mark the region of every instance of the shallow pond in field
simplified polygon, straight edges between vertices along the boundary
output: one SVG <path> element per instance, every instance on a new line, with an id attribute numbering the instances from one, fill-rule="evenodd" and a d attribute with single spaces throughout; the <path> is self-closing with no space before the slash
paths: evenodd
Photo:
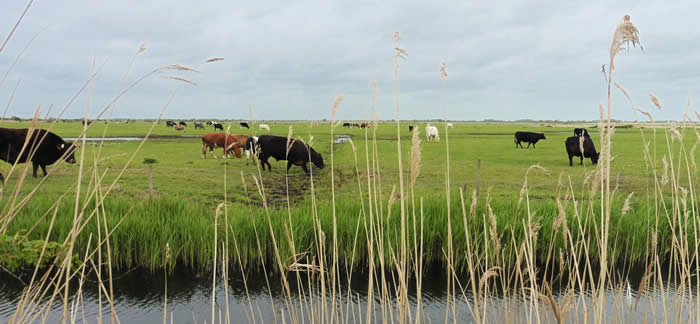
<path id="1" fill-rule="evenodd" d="M 103 137 L 105 138 L 99 137 L 86 137 L 85 140 L 88 141 L 92 142 L 107 141 L 136 141 L 143 140 L 144 137 Z M 62 138 L 66 141 L 71 142 L 78 141 L 82 141 L 82 138 L 69 137 L 67 138 Z"/>
<path id="2" fill-rule="evenodd" d="M 282 294 L 280 279 L 270 279 L 269 286 L 259 272 L 246 274 L 247 280 L 245 285 L 241 273 L 231 273 L 228 288 L 220 281 L 221 273 L 217 274 L 215 309 L 216 317 L 225 317 L 228 293 L 228 312 L 232 323 L 251 322 L 253 315 L 257 322 L 282 322 L 281 316 L 290 324 L 292 309 L 299 320 L 303 316 L 309 322 L 309 310 L 314 308 L 316 315 L 323 302 L 317 274 L 311 285 L 306 274 L 288 276 L 292 298 L 290 303 Z M 641 276 L 630 276 L 631 285 L 624 283 L 606 291 L 606 321 L 629 323 L 666 321 L 671 322 L 697 319 L 697 298 L 692 292 L 696 287 L 679 290 L 679 286 L 665 283 L 662 289 L 654 287 L 646 290 L 638 300 L 637 291 Z M 150 273 L 137 270 L 131 272 L 114 274 L 114 307 L 121 323 L 156 323 L 163 321 L 164 279 L 163 273 Z M 168 279 L 168 296 L 167 311 L 174 323 L 210 323 L 212 307 L 212 274 L 197 276 L 186 271 L 177 270 Z M 537 318 L 546 323 L 555 322 L 554 315 L 545 295 L 538 298 L 523 297 L 519 288 L 480 300 L 486 307 L 487 322 L 538 322 Z M 347 284 L 347 277 L 340 277 L 342 297 L 336 299 L 336 313 L 351 322 L 365 322 L 368 304 L 367 276 L 357 274 L 352 277 L 351 284 Z M 426 274 L 422 288 L 423 315 L 425 323 L 442 323 L 446 315 L 447 287 L 444 272 L 439 270 Z M 590 322 L 597 317 L 593 305 L 594 298 L 589 291 L 566 293 L 555 286 L 553 296 L 561 316 L 569 322 Z M 72 285 L 71 301 L 83 300 L 74 304 L 69 312 L 78 321 L 95 322 L 101 311 L 103 321 L 110 321 L 110 306 L 102 296 L 102 306 L 98 307 L 97 283 L 94 277 L 85 281 L 80 299 L 75 292 L 78 282 Z M 15 277 L 2 273 L 0 277 L 0 323 L 8 322 L 16 311 L 18 297 L 25 286 Z M 370 304 L 373 309 L 372 322 L 381 322 L 383 315 L 397 323 L 398 312 L 393 303 L 396 299 L 390 299 L 390 305 L 383 307 L 379 293 L 380 287 L 375 276 L 374 293 Z M 473 306 L 473 295 L 462 295 L 460 287 L 454 301 L 457 310 L 447 312 L 448 317 L 456 316 L 459 323 L 473 322 L 469 309 Z M 59 322 L 64 306 L 60 301 L 55 303 L 48 316 L 47 323 Z M 411 316 L 415 320 L 416 291 L 415 282 L 410 282 L 408 302 L 411 306 Z M 325 292 L 326 306 L 330 309 L 331 301 L 329 297 L 331 290 L 327 288 Z M 388 283 L 387 288 L 393 294 L 395 287 Z M 348 291 L 351 297 L 348 304 Z"/>
<path id="3" fill-rule="evenodd" d="M 336 135 L 335 138 L 334 143 L 337 144 L 345 143 L 351 140 L 351 136 L 349 135 Z"/>

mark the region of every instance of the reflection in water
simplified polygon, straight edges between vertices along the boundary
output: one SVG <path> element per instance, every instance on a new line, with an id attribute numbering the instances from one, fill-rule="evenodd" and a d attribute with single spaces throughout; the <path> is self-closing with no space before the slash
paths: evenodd
<path id="1" fill-rule="evenodd" d="M 678 290 L 676 286 L 665 283 L 663 289 L 651 288 L 639 299 L 637 307 L 637 287 L 624 283 L 608 290 L 606 302 L 607 320 L 620 322 L 659 321 L 673 321 L 690 318 L 689 312 L 695 312 L 694 295 L 691 289 Z M 250 322 L 253 315 L 258 322 L 281 322 L 280 316 L 290 317 L 289 301 L 283 297 L 280 280 L 270 279 L 269 290 L 265 278 L 258 272 L 251 271 L 245 274 L 247 278 L 247 292 L 240 273 L 230 273 L 228 292 L 229 314 L 233 322 Z M 162 273 L 151 273 L 137 270 L 114 275 L 114 302 L 117 315 L 122 323 L 153 323 L 162 321 L 165 280 Z M 177 323 L 194 323 L 211 322 L 211 275 L 199 276 L 182 269 L 177 269 L 174 274 L 168 277 L 168 311 Z M 537 322 L 537 317 L 546 322 L 555 321 L 552 309 L 545 298 L 534 299 L 529 296 L 522 297 L 520 289 L 512 289 L 481 301 L 485 306 L 489 322 Z M 336 309 L 351 322 L 365 321 L 367 307 L 367 276 L 360 274 L 354 274 L 349 287 L 346 278 L 340 278 L 342 298 Z M 435 323 L 443 322 L 446 312 L 446 279 L 443 271 L 437 270 L 426 273 L 422 288 L 423 313 L 426 321 Z M 555 288 L 554 298 L 559 312 L 569 322 L 590 322 L 596 317 L 593 305 L 594 299 L 590 292 L 567 292 Z M 317 313 L 321 294 L 317 275 L 310 286 L 307 274 L 289 274 L 293 312 L 308 319 L 311 304 Z M 16 301 L 25 285 L 15 278 L 3 273 L 0 277 L 0 322 L 8 322 L 15 311 Z M 81 305 L 75 308 L 79 323 L 83 317 L 93 323 L 99 315 L 97 285 L 94 277 L 85 282 Z M 471 295 L 463 296 L 460 291 L 455 299 L 456 309 L 454 314 L 460 323 L 472 322 L 469 315 L 473 300 Z M 220 280 L 216 290 L 216 310 L 226 316 L 226 289 Z M 382 307 L 376 280 L 372 305 L 377 316 L 374 322 L 382 321 Z M 59 321 L 63 310 L 61 302 L 55 302 L 47 320 L 48 324 Z M 412 306 L 411 311 L 415 313 L 416 297 L 415 281 L 409 284 L 409 302 Z M 102 314 L 104 320 L 110 320 L 110 307 L 103 297 Z M 632 282 L 639 284 L 639 278 L 628 278 Z M 348 288 L 352 302 L 348 308 Z M 396 287 L 389 286 L 389 291 L 394 292 Z M 21 278 L 26 281 L 30 279 L 28 275 Z M 453 314 L 451 309 L 447 316 L 452 318 Z M 398 311 L 391 307 L 395 317 Z M 462 288 L 468 284 L 465 279 Z"/>

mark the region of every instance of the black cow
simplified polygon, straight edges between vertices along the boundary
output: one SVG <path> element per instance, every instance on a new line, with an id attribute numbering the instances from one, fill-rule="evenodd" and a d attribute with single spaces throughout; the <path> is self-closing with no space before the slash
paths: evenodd
<path id="1" fill-rule="evenodd" d="M 220 129 L 221 131 L 225 130 L 223 129 L 223 125 L 221 123 L 215 122 L 217 123 L 213 123 L 214 129 L 217 130 L 215 129 Z"/>
<path id="2" fill-rule="evenodd" d="M 212 126 L 213 124 L 213 122 L 211 121 L 207 121 L 206 124 L 208 126 Z"/>
<path id="3" fill-rule="evenodd" d="M 187 123 L 183 121 L 180 121 L 179 124 L 181 126 L 187 126 Z"/>
<path id="4" fill-rule="evenodd" d="M 167 127 L 171 127 L 175 125 L 176 125 L 176 123 L 172 121 L 166 121 L 166 125 Z"/>
<path id="5" fill-rule="evenodd" d="M 248 128 L 249 130 L 249 126 L 247 122 L 240 122 L 239 124 L 241 128 Z"/>
<path id="6" fill-rule="evenodd" d="M 54 163 L 61 158 L 72 165 L 76 162 L 74 152 L 77 146 L 70 143 L 66 143 L 62 138 L 55 134 L 42 129 L 34 129 L 27 145 L 22 152 L 29 129 L 20 129 L 0 128 L 0 159 L 12 164 L 32 161 L 33 167 L 33 176 L 37 178 L 37 170 L 40 166 L 43 172 L 43 176 L 47 176 L 46 166 Z"/>
<path id="7" fill-rule="evenodd" d="M 342 126 L 347 128 L 348 127 L 352 126 L 351 125 L 351 124 L 346 122 L 345 124 L 344 122 Z"/>
<path id="8" fill-rule="evenodd" d="M 246 148 L 251 150 L 258 158 L 264 170 L 266 164 L 271 171 L 271 166 L 268 160 L 271 156 L 278 161 L 283 160 L 287 160 L 287 171 L 294 165 L 301 166 L 304 171 L 309 174 L 306 164 L 311 161 L 317 168 L 324 169 L 324 164 L 322 155 L 318 153 L 311 147 L 300 141 L 292 139 L 292 145 L 287 153 L 287 137 L 268 135 L 258 136 L 257 141 L 253 137 L 249 138 L 246 144 Z"/>
<path id="9" fill-rule="evenodd" d="M 409 128 L 409 132 L 412 132 L 415 127 L 414 125 L 410 125 L 408 126 Z"/>
<path id="10" fill-rule="evenodd" d="M 565 144 L 569 160 L 570 166 L 573 166 L 573 162 L 572 158 L 575 156 L 580 157 L 581 165 L 583 164 L 583 158 L 590 158 L 593 164 L 597 164 L 599 156 L 599 153 L 597 153 L 593 142 L 590 137 L 585 137 L 573 136 L 566 139 Z M 582 154 L 579 140 L 583 138 L 583 148 L 584 152 Z"/>
<path id="11" fill-rule="evenodd" d="M 202 123 L 194 122 L 194 125 L 195 129 L 202 128 L 200 129 L 205 129 L 204 125 Z"/>
<path id="12" fill-rule="evenodd" d="M 575 128 L 574 131 L 574 135 L 580 137 L 582 136 L 589 137 L 589 133 L 588 133 L 587 129 L 583 128 Z"/>
<path id="13" fill-rule="evenodd" d="M 535 148 L 535 144 L 541 139 L 545 140 L 546 138 L 544 134 L 542 133 L 525 132 L 517 131 L 514 136 L 514 141 L 517 149 L 518 145 L 522 148 L 523 148 L 521 142 L 527 142 L 528 144 L 528 149 L 532 143 L 533 148 Z"/>

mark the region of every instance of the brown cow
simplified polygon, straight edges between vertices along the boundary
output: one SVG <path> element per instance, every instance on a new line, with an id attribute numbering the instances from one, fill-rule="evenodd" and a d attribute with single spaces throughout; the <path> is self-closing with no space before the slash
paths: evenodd
<path id="1" fill-rule="evenodd" d="M 202 158 L 205 159 L 206 148 L 208 147 L 212 156 L 216 159 L 218 159 L 213 151 L 215 147 L 220 147 L 224 148 L 224 158 L 233 150 L 237 158 L 241 158 L 241 153 L 240 146 L 245 146 L 245 140 L 242 144 L 238 142 L 236 136 L 245 136 L 247 141 L 247 136 L 243 135 L 228 135 L 224 133 L 208 133 L 210 134 L 205 134 L 201 137 L 203 144 L 202 154 Z"/>

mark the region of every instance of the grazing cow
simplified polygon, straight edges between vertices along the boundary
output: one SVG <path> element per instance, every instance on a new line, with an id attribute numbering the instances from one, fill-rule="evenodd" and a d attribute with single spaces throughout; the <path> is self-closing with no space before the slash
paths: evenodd
<path id="1" fill-rule="evenodd" d="M 547 139 L 543 133 L 523 132 L 519 131 L 514 134 L 514 142 L 517 149 L 518 145 L 523 148 L 521 142 L 528 142 L 528 149 L 532 145 L 534 149 L 536 144 L 540 139 L 545 140 Z"/>
<path id="2" fill-rule="evenodd" d="M 216 159 L 218 159 L 214 153 L 214 148 L 219 147 L 224 148 L 224 158 L 230 154 L 231 150 L 233 150 L 236 157 L 239 158 L 241 157 L 241 152 L 239 147 L 239 143 L 233 135 L 228 135 L 224 133 L 208 133 L 210 134 L 205 134 L 201 137 L 203 145 L 202 154 L 202 158 L 205 159 L 206 148 L 208 147 L 212 156 Z M 242 144 L 245 145 L 245 140 Z"/>
<path id="3" fill-rule="evenodd" d="M 440 139 L 437 127 L 431 125 L 427 125 L 426 128 L 426 132 L 427 140 L 430 142 L 432 140 L 439 142 L 441 140 Z"/>
<path id="4" fill-rule="evenodd" d="M 408 128 L 409 128 L 409 132 L 412 132 L 415 127 L 414 125 L 409 125 Z"/>
<path id="5" fill-rule="evenodd" d="M 587 129 L 583 128 L 575 128 L 574 131 L 574 135 L 580 137 L 582 136 L 589 137 L 589 133 L 588 133 Z"/>
<path id="6" fill-rule="evenodd" d="M 225 130 L 223 129 L 223 125 L 221 123 L 215 122 L 217 123 L 213 123 L 214 129 L 217 130 L 215 129 L 220 129 L 221 131 Z"/>
<path id="7" fill-rule="evenodd" d="M 454 128 L 454 125 L 451 123 L 447 123 L 447 128 Z"/>
<path id="8" fill-rule="evenodd" d="M 266 124 L 259 124 L 259 128 L 262 130 L 265 130 L 270 131 L 270 126 Z"/>
<path id="9" fill-rule="evenodd" d="M 208 126 L 211 126 L 215 123 L 213 121 L 209 121 L 205 124 Z"/>
<path id="10" fill-rule="evenodd" d="M 25 163 L 31 160 L 33 167 L 33 176 L 37 178 L 37 169 L 41 167 L 44 177 L 47 175 L 46 166 L 54 163 L 61 158 L 72 165 L 76 162 L 74 154 L 77 144 L 66 143 L 60 136 L 43 129 L 34 129 L 25 148 L 25 142 L 28 138 L 29 129 L 20 129 L 0 128 L 0 159 L 12 164 L 17 163 Z"/>
<path id="11" fill-rule="evenodd" d="M 94 124 L 94 120 L 92 121 L 88 120 L 87 123 L 85 120 L 81 120 L 81 122 L 84 126 L 85 125 L 87 124 L 88 126 L 92 124 L 93 122 Z"/>
<path id="12" fill-rule="evenodd" d="M 174 125 L 173 127 L 175 131 L 183 131 L 186 129 L 182 126 L 178 125 Z"/>
<path id="13" fill-rule="evenodd" d="M 166 126 L 168 127 L 172 127 L 176 125 L 176 123 L 172 121 L 166 121 Z"/>
<path id="14" fill-rule="evenodd" d="M 347 128 L 352 126 L 351 125 L 351 124 L 346 122 L 345 124 L 344 122 L 342 126 Z"/>
<path id="15" fill-rule="evenodd" d="M 202 128 L 200 129 L 205 129 L 204 125 L 202 123 L 194 122 L 194 125 L 195 129 Z"/>
<path id="16" fill-rule="evenodd" d="M 239 124 L 241 129 L 242 128 L 248 128 L 249 130 L 249 126 L 247 122 L 241 122 Z"/>
<path id="17" fill-rule="evenodd" d="M 354 123 L 353 126 L 357 128 L 360 128 L 360 124 L 358 123 Z"/>
<path id="18" fill-rule="evenodd" d="M 187 123 L 183 121 L 180 121 L 179 124 L 181 126 L 187 126 Z"/>
<path id="19" fill-rule="evenodd" d="M 583 137 L 576 136 L 572 136 L 567 138 L 565 142 L 567 152 L 570 166 L 573 166 L 573 162 L 572 158 L 575 156 L 580 157 L 580 163 L 582 166 L 584 157 L 586 158 L 590 158 L 592 163 L 595 165 L 598 161 L 599 155 L 596 151 L 594 144 L 590 137 L 582 136 Z M 581 152 L 581 148 L 583 148 L 583 152 Z"/>
<path id="20" fill-rule="evenodd" d="M 264 135 L 257 138 L 257 141 L 251 137 L 247 144 L 257 156 L 264 170 L 266 164 L 271 171 L 271 166 L 268 160 L 271 156 L 278 161 L 283 160 L 287 160 L 287 171 L 294 165 L 300 166 L 309 175 L 309 171 L 306 164 L 311 161 L 317 168 L 324 169 L 324 164 L 323 159 L 321 154 L 317 153 L 314 149 L 298 140 L 291 139 L 292 143 L 287 152 L 287 137 L 268 135 Z"/>
<path id="21" fill-rule="evenodd" d="M 362 128 L 368 128 L 369 126 L 369 124 L 367 123 L 363 123 L 359 126 Z"/>

